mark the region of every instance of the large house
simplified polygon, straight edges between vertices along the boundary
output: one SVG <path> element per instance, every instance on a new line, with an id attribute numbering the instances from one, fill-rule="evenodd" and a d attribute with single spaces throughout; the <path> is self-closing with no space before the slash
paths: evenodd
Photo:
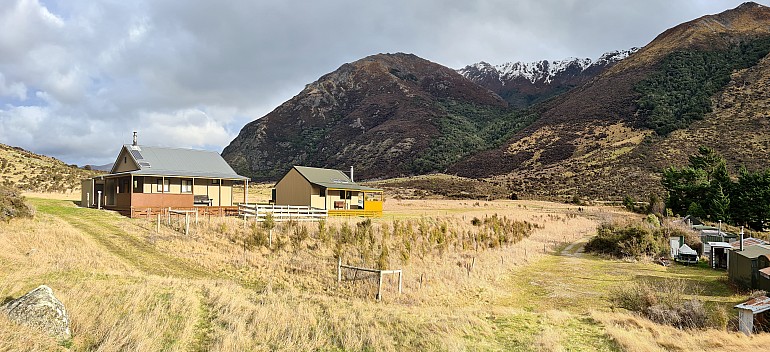
<path id="1" fill-rule="evenodd" d="M 217 152 L 187 149 L 143 146 L 137 144 L 135 134 L 133 144 L 123 146 L 109 174 L 102 175 L 82 181 L 82 197 L 81 204 L 91 207 L 100 207 L 121 212 L 132 217 L 140 213 L 144 214 L 148 211 L 171 208 L 176 209 L 196 209 L 196 207 L 206 207 L 224 214 L 225 210 L 238 212 L 233 195 L 234 184 L 248 184 L 248 178 L 237 174 L 233 170 Z M 247 202 L 247 192 L 243 193 L 243 203 Z"/>
<path id="2" fill-rule="evenodd" d="M 295 166 L 289 170 L 275 186 L 273 192 L 273 202 L 277 205 L 304 206 L 327 210 L 329 215 L 342 215 L 381 216 L 383 208 L 383 190 L 360 185 L 352 181 L 350 177 L 341 171 L 328 169 L 300 166 Z"/>

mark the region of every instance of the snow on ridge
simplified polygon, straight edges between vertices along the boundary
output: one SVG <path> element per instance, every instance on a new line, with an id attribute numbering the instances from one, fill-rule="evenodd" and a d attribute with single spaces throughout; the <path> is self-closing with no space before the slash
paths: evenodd
<path id="1" fill-rule="evenodd" d="M 466 67 L 457 71 L 464 76 L 470 79 L 478 78 L 483 75 L 496 75 L 502 84 L 519 77 L 529 80 L 532 84 L 542 80 L 546 83 L 550 83 L 555 76 L 572 68 L 578 69 L 580 73 L 595 65 L 603 66 L 621 61 L 640 49 L 635 47 L 627 50 L 621 50 L 611 51 L 603 54 L 595 61 L 589 58 L 576 58 L 572 57 L 561 60 L 549 61 L 545 60 L 532 62 L 509 62 L 497 65 L 492 65 L 483 61 Z"/>

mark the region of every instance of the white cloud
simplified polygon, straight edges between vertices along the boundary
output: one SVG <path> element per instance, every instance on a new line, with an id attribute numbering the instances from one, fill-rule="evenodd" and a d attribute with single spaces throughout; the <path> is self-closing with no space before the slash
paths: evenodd
<path id="1" fill-rule="evenodd" d="M 438 63 L 457 68 L 482 60 L 494 63 L 518 60 L 557 59 L 569 56 L 596 57 L 604 51 L 644 45 L 666 28 L 708 13 L 715 13 L 738 5 L 741 1 L 683 1 L 655 0 L 640 2 L 553 0 L 508 1 L 504 0 L 442 0 L 374 2 L 345 0 L 315 1 L 194 1 L 150 0 L 122 1 L 80 0 L 6 0 L 0 10 L 0 104 L 0 142 L 58 157 L 72 164 L 111 162 L 121 144 L 130 142 L 132 130 L 139 130 L 142 143 L 184 147 L 200 147 L 222 150 L 245 124 L 262 116 L 303 89 L 304 85 L 348 62 L 379 52 L 411 52 Z"/>

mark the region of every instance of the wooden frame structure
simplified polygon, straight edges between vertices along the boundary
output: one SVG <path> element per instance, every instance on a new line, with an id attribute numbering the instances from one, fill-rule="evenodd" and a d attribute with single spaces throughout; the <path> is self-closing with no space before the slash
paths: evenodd
<path id="1" fill-rule="evenodd" d="M 340 258 L 338 258 L 337 269 L 337 279 L 338 285 L 342 280 L 342 268 L 360 271 L 374 273 L 378 274 L 378 282 L 376 298 L 378 301 L 382 299 L 382 291 L 383 275 L 398 275 L 398 293 L 401 294 L 402 292 L 403 280 L 403 274 L 402 269 L 390 270 L 383 270 L 367 268 L 358 267 L 347 265 L 343 265 Z"/>

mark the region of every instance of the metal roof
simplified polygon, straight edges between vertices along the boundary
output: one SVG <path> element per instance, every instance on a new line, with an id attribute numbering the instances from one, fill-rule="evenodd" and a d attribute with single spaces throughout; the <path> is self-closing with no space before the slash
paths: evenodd
<path id="1" fill-rule="evenodd" d="M 123 147 L 140 168 L 126 173 L 137 175 L 152 176 L 173 176 L 230 179 L 245 180 L 249 178 L 237 174 L 218 153 L 210 151 L 176 148 L 124 145 Z"/>
<path id="2" fill-rule="evenodd" d="M 770 246 L 764 245 L 753 245 L 749 246 L 745 246 L 743 251 L 737 251 L 736 253 L 747 258 L 753 259 L 758 257 L 762 255 L 770 255 Z"/>
<path id="3" fill-rule="evenodd" d="M 679 248 L 679 252 L 680 254 L 691 255 L 697 255 L 697 252 L 690 247 L 686 244 L 684 244 Z"/>
<path id="4" fill-rule="evenodd" d="M 725 242 L 707 242 L 707 246 L 708 245 L 712 248 L 732 248 L 732 247 L 729 243 Z"/>
<path id="5" fill-rule="evenodd" d="M 770 267 L 768 267 L 758 270 L 761 276 L 767 279 L 770 279 Z"/>
<path id="6" fill-rule="evenodd" d="M 379 189 L 363 186 L 355 183 L 344 173 L 338 170 L 301 166 L 294 166 L 294 169 L 298 171 L 308 182 L 327 188 L 334 189 L 350 190 L 369 191 L 382 191 Z"/>
<path id="7" fill-rule="evenodd" d="M 743 243 L 744 249 L 748 247 L 748 246 L 759 245 L 766 245 L 769 243 L 761 239 L 750 237 L 748 238 L 744 238 Z M 734 250 L 735 249 L 739 249 L 740 247 L 740 240 L 738 240 L 730 242 Z"/>
<path id="8" fill-rule="evenodd" d="M 770 310 L 770 299 L 766 296 L 761 296 L 759 297 L 753 298 L 743 303 L 734 306 L 734 308 L 741 309 L 751 310 L 753 314 L 758 314 Z"/>

